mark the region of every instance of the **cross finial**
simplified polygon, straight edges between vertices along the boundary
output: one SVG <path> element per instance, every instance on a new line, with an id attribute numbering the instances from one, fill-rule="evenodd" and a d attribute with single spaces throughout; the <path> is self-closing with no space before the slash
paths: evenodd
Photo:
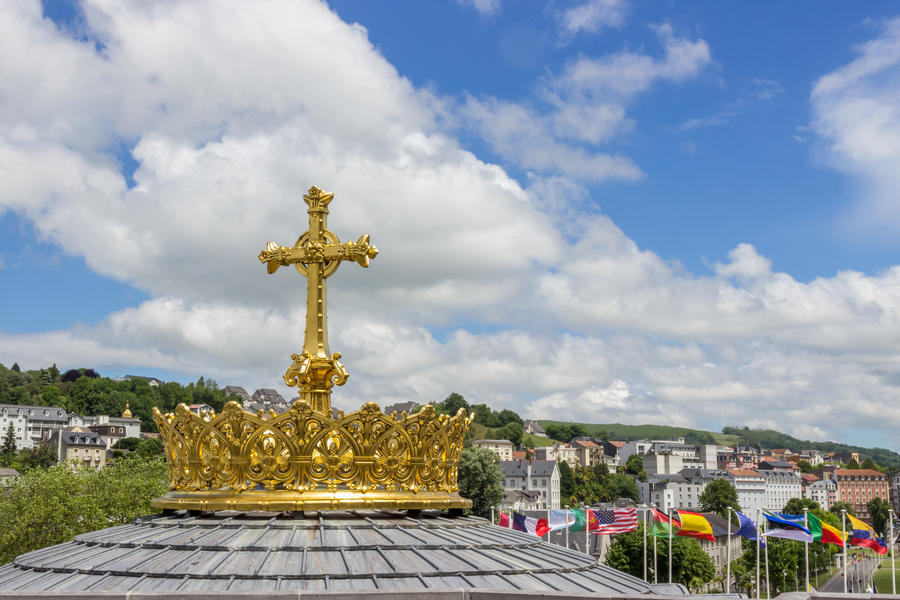
<path id="1" fill-rule="evenodd" d="M 330 398 L 332 385 L 344 385 L 349 375 L 340 361 L 340 353 L 330 354 L 328 343 L 326 293 L 326 279 L 336 271 L 342 261 L 352 260 L 366 268 L 379 252 L 370 242 L 368 234 L 364 234 L 355 242 L 341 243 L 338 237 L 327 229 L 328 206 L 334 196 L 314 186 L 303 197 L 308 207 L 309 229 L 289 248 L 270 241 L 257 258 L 267 265 L 268 272 L 273 273 L 281 266 L 293 265 L 301 275 L 307 278 L 307 304 L 306 327 L 302 354 L 292 354 L 293 362 L 283 376 L 288 386 L 299 386 L 299 396 L 315 410 L 326 413 L 330 411 Z"/>

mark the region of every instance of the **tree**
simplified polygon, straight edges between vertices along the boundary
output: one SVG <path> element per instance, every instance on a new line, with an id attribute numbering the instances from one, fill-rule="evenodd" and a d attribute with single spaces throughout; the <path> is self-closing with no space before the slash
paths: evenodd
<path id="1" fill-rule="evenodd" d="M 57 363 L 53 363 L 51 367 L 48 369 L 51 380 L 51 381 L 55 381 L 59 378 L 60 372 L 56 364 Z"/>
<path id="2" fill-rule="evenodd" d="M 150 457 L 160 455 L 162 455 L 164 451 L 164 446 L 161 440 L 156 438 L 149 438 L 140 441 L 136 447 L 136 451 L 139 456 Z"/>
<path id="3" fill-rule="evenodd" d="M 16 362 L 12 365 L 11 370 L 17 373 L 21 373 L 21 369 L 17 362 Z"/>
<path id="4" fill-rule="evenodd" d="M 437 412 L 440 414 L 456 415 L 460 408 L 469 408 L 468 403 L 463 396 L 455 392 L 453 392 L 444 399 L 439 405 L 435 407 Z"/>
<path id="5" fill-rule="evenodd" d="M 507 439 L 516 445 L 521 444 L 524 435 L 523 426 L 519 423 L 513 422 L 509 422 L 500 429 L 503 439 Z"/>
<path id="6" fill-rule="evenodd" d="M 47 468 L 54 464 L 57 460 L 57 455 L 54 449 L 46 442 L 42 442 L 30 448 L 25 448 L 19 454 L 19 458 L 21 466 L 26 469 L 41 468 Z"/>
<path id="7" fill-rule="evenodd" d="M 709 483 L 699 497 L 701 509 L 705 512 L 714 512 L 724 518 L 729 518 L 727 508 L 730 507 L 735 510 L 740 510 L 737 493 L 735 487 L 726 479 L 716 479 Z"/>
<path id="8" fill-rule="evenodd" d="M 565 424 L 559 423 L 550 423 L 544 427 L 545 432 L 550 439 L 567 442 L 576 437 L 587 436 L 587 432 L 582 425 L 574 423 L 569 423 Z"/>
<path id="9" fill-rule="evenodd" d="M 831 505 L 829 509 L 829 512 L 833 513 L 839 517 L 842 509 L 851 515 L 856 516 L 855 512 L 851 504 L 843 501 L 837 501 Z"/>
<path id="10" fill-rule="evenodd" d="M 811 512 L 820 508 L 819 503 L 808 498 L 790 498 L 782 510 L 783 513 L 793 515 L 803 515 L 803 509 L 806 508 Z"/>
<path id="11" fill-rule="evenodd" d="M 857 461 L 851 458 L 851 460 L 845 465 L 846 469 L 859 469 L 860 467 Z"/>
<path id="12" fill-rule="evenodd" d="M 872 519 L 872 527 L 883 537 L 887 537 L 887 525 L 889 517 L 889 513 L 893 506 L 887 501 L 879 497 L 874 497 L 867 503 L 867 507 Z"/>
<path id="13" fill-rule="evenodd" d="M 642 481 L 646 481 L 646 473 L 643 467 L 643 456 L 636 453 L 630 456 L 627 461 L 625 467 L 625 473 L 633 475 Z"/>
<path id="14" fill-rule="evenodd" d="M 798 467 L 802 473 L 809 473 L 813 470 L 813 466 L 809 462 L 804 460 L 800 460 L 797 464 Z"/>
<path id="15" fill-rule="evenodd" d="M 33 469 L 18 477 L 9 479 L 0 498 L 0 563 L 6 563 L 19 554 L 72 539 L 77 534 L 129 522 L 137 517 L 155 512 L 149 501 L 163 495 L 167 489 L 166 466 L 162 458 L 144 459 L 136 457 L 118 460 L 97 471 L 85 468 L 73 469 L 68 465 L 56 465 L 46 469 Z"/>
<path id="16" fill-rule="evenodd" d="M 672 540 L 673 568 L 673 580 L 697 591 L 701 586 L 713 580 L 715 576 L 715 568 L 711 558 L 702 549 L 696 539 L 675 536 Z M 643 577 L 643 535 L 640 524 L 638 530 L 617 535 L 611 545 L 606 557 L 606 564 L 637 577 Z M 667 547 L 663 546 L 664 550 L 658 554 L 657 564 L 660 579 L 664 581 L 668 568 L 668 558 Z M 652 578 L 652 561 L 648 568 L 648 572 Z M 648 544 L 652 544 L 652 540 L 648 539 Z M 667 544 L 667 540 L 659 542 Z"/>
<path id="17" fill-rule="evenodd" d="M 867 457 L 863 462 L 861 466 L 864 469 L 879 470 L 878 466 L 875 463 L 872 459 Z"/>
<path id="18" fill-rule="evenodd" d="M 558 466 L 560 474 L 560 496 L 564 504 L 576 504 L 572 500 L 573 495 L 575 492 L 575 481 L 573 472 L 569 464 L 564 461 L 559 461 Z"/>
<path id="19" fill-rule="evenodd" d="M 131 451 L 136 451 L 138 446 L 141 441 L 139 438 L 131 437 L 127 437 L 117 441 L 116 443 L 112 445 L 112 449 L 126 450 Z"/>
<path id="20" fill-rule="evenodd" d="M 465 498 L 472 500 L 473 506 L 471 510 L 473 514 L 484 517 L 489 516 L 491 508 L 497 505 L 503 496 L 503 474 L 499 465 L 499 459 L 495 453 L 485 448 L 464 448 L 460 455 L 458 474 L 458 483 L 460 495 Z"/>
<path id="21" fill-rule="evenodd" d="M 0 460 L 5 465 L 10 465 L 14 459 L 16 451 L 15 430 L 15 426 L 13 421 L 10 421 L 4 436 L 2 447 L 0 447 Z"/>
<path id="22" fill-rule="evenodd" d="M 508 409 L 504 409 L 497 414 L 498 421 L 501 425 L 505 425 L 509 423 L 517 423 L 520 425 L 524 425 L 523 421 L 519 415 L 513 411 Z"/>

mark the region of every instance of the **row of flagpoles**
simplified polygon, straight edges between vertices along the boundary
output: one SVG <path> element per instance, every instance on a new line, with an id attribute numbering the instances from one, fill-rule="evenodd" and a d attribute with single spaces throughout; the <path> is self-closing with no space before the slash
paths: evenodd
<path id="1" fill-rule="evenodd" d="M 831 543 L 843 547 L 842 560 L 844 593 L 847 593 L 847 545 L 871 549 L 880 554 L 888 553 L 888 547 L 871 526 L 842 510 L 842 526 L 840 530 L 822 521 L 805 509 L 803 515 L 792 515 L 758 509 L 756 523 L 764 516 L 767 526 L 764 532 L 746 515 L 729 507 L 727 520 L 726 569 L 726 593 L 730 593 L 731 581 L 731 544 L 732 534 L 756 541 L 756 597 L 761 599 L 760 570 L 762 549 L 766 567 L 766 583 L 768 596 L 768 551 L 764 538 L 781 538 L 804 542 L 806 581 L 807 591 L 811 590 L 809 570 L 808 543 Z M 590 553 L 589 534 L 613 535 L 638 529 L 639 520 L 636 507 L 596 510 L 585 507 L 579 509 L 547 510 L 547 518 L 535 518 L 515 512 L 509 515 L 500 510 L 498 525 L 549 539 L 550 531 L 565 530 L 565 547 L 569 546 L 569 532 L 585 532 L 585 552 Z M 668 537 L 668 581 L 672 584 L 672 535 L 716 541 L 712 525 L 701 513 L 668 509 L 667 514 L 647 506 L 640 506 L 643 513 L 643 565 L 644 581 L 648 576 L 648 534 L 654 538 L 653 549 L 654 583 L 658 583 L 656 538 Z M 893 511 L 890 515 L 890 529 L 893 593 L 896 594 L 894 555 Z M 732 533 L 732 513 L 738 518 L 738 528 Z M 652 517 L 654 523 L 648 532 L 647 521 Z M 852 528 L 847 531 L 848 519 Z M 495 517 L 492 507 L 492 523 Z"/>

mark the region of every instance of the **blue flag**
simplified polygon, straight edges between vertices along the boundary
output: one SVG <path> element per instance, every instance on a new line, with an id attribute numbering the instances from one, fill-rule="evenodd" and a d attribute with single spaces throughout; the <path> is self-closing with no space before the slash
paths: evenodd
<path id="1" fill-rule="evenodd" d="M 766 547 L 765 539 L 760 536 L 759 535 L 759 531 L 755 523 L 749 517 L 738 511 L 735 512 L 739 520 L 739 527 L 735 534 L 751 540 L 755 540 L 759 537 L 759 542 L 762 549 Z"/>
<path id="2" fill-rule="evenodd" d="M 813 537 L 809 529 L 804 526 L 804 517 L 802 516 L 763 512 L 770 525 L 764 535 L 767 537 L 774 537 L 788 539 L 810 543 L 813 542 Z"/>

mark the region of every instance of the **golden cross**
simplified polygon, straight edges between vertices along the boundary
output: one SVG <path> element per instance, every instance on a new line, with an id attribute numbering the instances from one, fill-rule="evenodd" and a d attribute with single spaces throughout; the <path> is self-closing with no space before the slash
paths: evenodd
<path id="1" fill-rule="evenodd" d="M 334 196 L 314 186 L 303 197 L 309 208 L 309 230 L 301 235 L 292 247 L 279 246 L 270 241 L 258 256 L 260 262 L 267 264 L 268 273 L 274 273 L 279 267 L 293 264 L 299 273 L 307 279 L 307 308 L 305 334 L 302 354 L 292 354 L 293 362 L 282 377 L 288 386 L 298 386 L 300 399 L 305 401 L 315 410 L 325 413 L 330 412 L 330 398 L 333 385 L 343 385 L 349 376 L 340 361 L 340 353 L 329 354 L 326 303 L 326 279 L 336 271 L 342 261 L 354 261 L 367 268 L 370 259 L 374 259 L 379 252 L 369 241 L 369 234 L 364 234 L 355 242 L 341 243 L 338 237 L 327 228 L 328 205 Z"/>

